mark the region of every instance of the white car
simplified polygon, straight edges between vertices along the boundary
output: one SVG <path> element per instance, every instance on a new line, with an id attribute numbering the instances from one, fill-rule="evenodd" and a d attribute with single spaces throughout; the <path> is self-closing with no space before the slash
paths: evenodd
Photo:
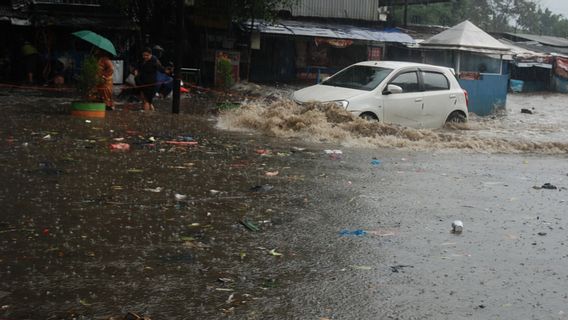
<path id="1" fill-rule="evenodd" d="M 294 92 L 292 97 L 297 103 L 302 104 L 308 102 L 333 102 L 362 118 L 378 120 L 387 123 L 393 123 L 416 128 L 440 128 L 447 122 L 466 122 L 468 117 L 468 96 L 466 91 L 461 88 L 455 76 L 453 69 L 431 65 L 406 62 L 388 61 L 367 61 L 354 64 L 340 71 L 318 84 Z"/>

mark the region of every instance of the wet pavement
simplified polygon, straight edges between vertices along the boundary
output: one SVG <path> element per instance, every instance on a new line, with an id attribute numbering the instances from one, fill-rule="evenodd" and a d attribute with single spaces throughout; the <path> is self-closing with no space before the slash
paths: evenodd
<path id="1" fill-rule="evenodd" d="M 339 112 L 312 110 L 308 115 L 283 116 L 284 107 L 277 107 L 272 116 L 224 115 L 220 118 L 198 110 L 186 99 L 183 115 L 169 115 L 167 101 L 162 102 L 157 113 L 130 111 L 109 112 L 103 120 L 75 118 L 66 114 L 69 97 L 2 92 L 6 102 L 0 124 L 0 318 L 8 319 L 122 319 L 128 311 L 155 319 L 453 319 L 566 319 L 568 310 L 566 235 L 568 190 L 568 170 L 561 129 L 536 130 L 545 138 L 532 140 L 533 149 L 501 147 L 520 141 L 496 135 L 526 123 L 516 112 L 476 121 L 467 129 L 412 131 L 395 127 L 380 127 L 391 137 L 366 135 L 367 124 L 352 123 Z M 559 119 L 539 95 L 520 98 L 525 104 L 532 99 L 543 114 Z M 463 234 L 450 233 L 452 220 L 464 221 Z M 111 150 L 111 144 L 128 143 L 130 150 Z M 286 119 L 285 123 L 264 123 L 258 119 Z M 500 141 L 484 149 L 488 138 Z M 513 96 L 510 111 L 520 107 Z M 557 189 L 541 188 L 547 182 Z M 337 134 L 339 128 L 351 134 Z M 482 147 L 472 148 L 472 140 Z"/>

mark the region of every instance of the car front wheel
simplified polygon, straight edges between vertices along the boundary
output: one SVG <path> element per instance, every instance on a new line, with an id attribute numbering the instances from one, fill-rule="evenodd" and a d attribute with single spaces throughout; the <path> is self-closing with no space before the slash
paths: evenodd
<path id="1" fill-rule="evenodd" d="M 377 121 L 379 120 L 374 114 L 370 113 L 364 113 L 360 115 L 360 119 L 361 118 L 368 121 Z"/>

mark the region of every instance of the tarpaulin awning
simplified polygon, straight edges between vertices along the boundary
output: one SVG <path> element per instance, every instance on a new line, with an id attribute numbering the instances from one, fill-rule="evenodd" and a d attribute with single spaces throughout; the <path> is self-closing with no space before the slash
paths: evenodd
<path id="1" fill-rule="evenodd" d="M 119 30 L 137 30 L 137 25 L 129 20 L 118 17 L 90 17 L 66 16 L 38 15 L 34 20 L 34 24 L 38 26 L 53 26 L 60 27 L 83 28 Z"/>
<path id="2" fill-rule="evenodd" d="M 552 55 L 545 53 L 532 51 L 525 48 L 519 46 L 515 43 L 505 39 L 498 40 L 510 48 L 513 59 L 513 63 L 518 67 L 524 68 L 533 67 L 537 67 L 549 69 L 552 69 L 552 65 L 554 59 Z"/>
<path id="3" fill-rule="evenodd" d="M 281 35 L 304 36 L 325 38 L 344 39 L 382 42 L 389 42 L 411 44 L 416 43 L 413 38 L 397 29 L 378 29 L 341 24 L 329 23 L 321 23 L 286 20 L 279 20 L 278 22 L 272 23 L 268 23 L 264 21 L 255 21 L 252 29 L 261 33 L 268 34 Z M 246 29 L 250 28 L 250 21 L 241 24 L 242 29 Z"/>
<path id="4" fill-rule="evenodd" d="M 556 64 L 555 73 L 556 75 L 565 79 L 568 79 L 568 58 L 560 57 L 556 57 Z"/>

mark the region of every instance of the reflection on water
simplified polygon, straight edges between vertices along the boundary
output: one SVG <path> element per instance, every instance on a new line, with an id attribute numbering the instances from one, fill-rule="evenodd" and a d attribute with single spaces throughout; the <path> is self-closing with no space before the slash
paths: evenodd
<path id="1" fill-rule="evenodd" d="M 104 119 L 73 118 L 66 113 L 70 98 L 18 95 L 7 95 L 1 109 L 0 126 L 0 291 L 0 319 L 15 319 L 121 319 L 129 311 L 150 316 L 154 319 L 216 319 L 226 315 L 262 314 L 268 310 L 285 318 L 286 311 L 280 303 L 263 304 L 254 302 L 268 297 L 283 296 L 285 288 L 266 288 L 268 283 L 286 283 L 298 276 L 284 268 L 275 273 L 274 266 L 294 262 L 269 255 L 271 248 L 288 255 L 287 242 L 278 238 L 278 225 L 289 219 L 286 213 L 303 201 L 291 189 L 302 193 L 307 163 L 302 153 L 292 153 L 290 145 L 275 147 L 266 139 L 220 132 L 211 128 L 211 119 L 188 114 L 171 115 L 166 101 L 157 106 L 163 111 L 154 113 L 123 111 L 108 113 Z M 245 218 L 258 225 L 258 232 L 251 232 L 239 222 Z M 254 150 L 270 147 L 273 155 L 269 161 Z M 110 146 L 119 143 L 130 144 L 129 150 L 112 150 Z M 251 187 L 271 185 L 261 192 L 252 192 Z M 279 176 L 269 176 L 264 173 L 279 171 Z"/>

